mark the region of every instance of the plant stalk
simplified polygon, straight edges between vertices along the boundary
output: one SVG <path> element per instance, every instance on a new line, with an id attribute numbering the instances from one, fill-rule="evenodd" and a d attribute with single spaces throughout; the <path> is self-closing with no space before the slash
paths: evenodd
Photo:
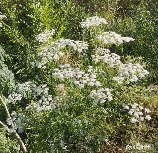
<path id="1" fill-rule="evenodd" d="M 18 141 L 20 145 L 23 150 L 24 153 L 27 153 L 28 152 L 26 147 L 24 143 L 17 132 L 16 131 L 15 129 L 13 132 L 13 133 Z M 11 122 L 11 126 L 14 130 L 14 124 L 11 118 L 11 116 L 8 109 L 6 104 L 2 97 L 0 95 L 0 99 L 4 107 L 8 118 L 9 118 Z M 0 124 L 6 128 L 7 127 L 7 131 L 9 131 L 8 127 L 6 125 L 0 121 Z"/>

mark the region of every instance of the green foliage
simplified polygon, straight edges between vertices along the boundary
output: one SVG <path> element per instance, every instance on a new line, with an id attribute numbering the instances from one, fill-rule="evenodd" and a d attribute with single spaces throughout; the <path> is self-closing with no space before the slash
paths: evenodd
<path id="1" fill-rule="evenodd" d="M 117 13 L 119 12 L 116 12 L 115 18 L 113 23 L 109 28 L 110 30 L 114 30 L 118 32 L 119 33 L 129 36 L 129 35 L 133 37 L 135 39 L 135 43 L 131 45 L 127 44 L 124 45 L 125 54 L 130 55 L 138 56 L 142 56 L 147 63 L 148 68 L 151 72 L 150 76 L 150 80 L 151 82 L 155 82 L 157 85 L 157 80 L 158 74 L 157 70 L 158 64 L 157 66 L 158 61 L 157 42 L 157 33 L 158 29 L 157 28 L 156 10 L 157 4 L 158 6 L 157 1 L 153 0 L 155 1 L 141 1 L 141 3 L 138 3 L 136 7 L 134 3 L 128 3 L 128 7 L 132 9 L 126 8 L 126 12 L 130 11 L 129 15 L 127 12 L 125 15 L 120 14 L 118 17 Z M 120 54 L 118 50 L 117 52 L 119 54 Z"/>
<path id="2" fill-rule="evenodd" d="M 7 58 L 7 56 L 1 46 L 0 47 L 0 94 L 2 94 L 6 95 L 10 92 L 11 92 L 15 85 L 14 78 L 14 74 L 9 70 L 7 66 L 4 62 L 5 62 L 5 58 Z"/>
<path id="3" fill-rule="evenodd" d="M 8 136 L 7 138 L 4 132 L 2 132 L 2 129 L 0 132 L 0 152 L 2 153 L 6 153 L 19 152 L 20 150 L 19 144 L 18 146 L 17 143 L 15 140 L 11 140 Z"/>

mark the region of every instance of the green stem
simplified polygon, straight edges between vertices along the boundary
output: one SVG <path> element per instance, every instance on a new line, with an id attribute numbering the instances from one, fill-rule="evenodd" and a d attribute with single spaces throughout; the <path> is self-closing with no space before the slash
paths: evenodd
<path id="1" fill-rule="evenodd" d="M 121 49 L 122 57 L 123 61 L 124 61 L 125 56 L 124 58 L 124 52 L 123 45 L 121 45 Z"/>

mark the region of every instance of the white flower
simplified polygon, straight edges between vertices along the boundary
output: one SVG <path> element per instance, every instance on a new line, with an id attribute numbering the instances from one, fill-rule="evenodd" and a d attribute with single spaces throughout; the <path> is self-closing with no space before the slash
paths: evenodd
<path id="1" fill-rule="evenodd" d="M 122 62 L 120 60 L 120 56 L 114 53 L 111 53 L 109 49 L 99 48 L 97 48 L 96 53 L 95 55 L 92 55 L 92 59 L 97 63 L 101 61 L 104 61 L 102 62 L 106 63 L 111 67 L 113 67 L 121 64 Z"/>
<path id="2" fill-rule="evenodd" d="M 136 40 L 131 37 L 122 37 L 122 40 L 126 42 L 135 41 L 133 40 Z"/>
<path id="3" fill-rule="evenodd" d="M 79 85 L 81 83 L 78 81 L 74 81 L 74 84 Z"/>
<path id="4" fill-rule="evenodd" d="M 139 109 L 142 110 L 144 108 L 141 106 L 139 106 Z"/>
<path id="5" fill-rule="evenodd" d="M 13 93 L 14 94 L 10 94 L 8 97 L 7 102 L 10 103 L 15 104 L 17 102 L 15 101 L 20 101 L 22 99 L 22 95 L 21 94 Z"/>
<path id="6" fill-rule="evenodd" d="M 138 81 L 138 77 L 135 75 L 134 74 L 130 80 L 131 82 L 135 82 Z"/>
<path id="7" fill-rule="evenodd" d="M 144 114 L 142 112 L 138 112 L 137 111 L 138 115 L 142 116 Z"/>
<path id="8" fill-rule="evenodd" d="M 122 37 L 121 35 L 117 34 L 114 32 L 104 32 L 100 35 L 98 35 L 97 39 L 101 41 L 102 43 L 107 44 L 115 44 L 119 45 L 123 43 L 124 42 L 134 41 L 134 39 L 130 37 Z"/>
<path id="9" fill-rule="evenodd" d="M 102 104 L 106 102 L 106 99 L 101 99 L 100 102 Z"/>
<path id="10" fill-rule="evenodd" d="M 118 76 L 114 77 L 113 80 L 118 81 L 116 82 L 121 83 L 121 81 L 126 81 L 126 83 L 135 82 L 139 80 L 139 78 L 145 77 L 146 73 L 147 74 L 146 72 L 140 64 L 133 64 L 131 63 L 125 64 L 122 63 L 119 65 Z M 143 73 L 144 75 L 139 75 L 141 72 L 141 74 Z M 122 78 L 122 80 L 121 80 L 118 78 Z"/>
<path id="11" fill-rule="evenodd" d="M 84 84 L 79 84 L 79 88 L 81 89 L 84 88 Z"/>
<path id="12" fill-rule="evenodd" d="M 80 74 L 76 75 L 76 79 L 77 77 L 78 79 L 82 77 L 82 76 L 83 75 Z"/>
<path id="13" fill-rule="evenodd" d="M 47 94 L 48 95 L 43 95 L 43 97 L 37 102 L 39 103 L 35 103 L 34 106 L 36 108 L 37 112 L 39 112 L 45 110 L 50 110 L 54 108 L 55 101 L 52 100 L 52 96 Z"/>
<path id="14" fill-rule="evenodd" d="M 130 106 L 126 105 L 122 107 L 124 107 L 124 109 L 127 109 L 128 111 L 129 107 Z"/>
<path id="15" fill-rule="evenodd" d="M 140 117 L 140 120 L 143 121 L 144 121 L 144 117 Z"/>
<path id="16" fill-rule="evenodd" d="M 138 120 L 133 117 L 130 119 L 131 124 L 132 123 L 136 123 Z"/>
<path id="17" fill-rule="evenodd" d="M 151 119 L 150 115 L 148 115 L 144 118 L 149 121 Z"/>
<path id="18" fill-rule="evenodd" d="M 87 83 L 89 86 L 94 86 L 95 84 L 95 83 L 91 81 Z"/>
<path id="19" fill-rule="evenodd" d="M 59 57 L 56 53 L 53 58 L 56 62 L 59 58 Z"/>
<path id="20" fill-rule="evenodd" d="M 58 77 L 59 79 L 64 80 L 64 75 L 63 74 L 59 74 Z"/>
<path id="21" fill-rule="evenodd" d="M 38 68 L 42 68 L 42 69 L 46 68 L 46 64 L 51 61 L 53 60 L 55 61 L 60 60 L 58 59 L 64 55 L 64 53 L 63 53 L 58 49 L 49 45 L 41 48 L 40 47 L 40 52 L 38 52 L 38 59 L 36 60 L 37 66 Z"/>
<path id="22" fill-rule="evenodd" d="M 146 108 L 143 110 L 147 113 L 150 113 L 150 110 L 147 108 Z"/>
<path id="23" fill-rule="evenodd" d="M 12 120 L 9 118 L 7 118 L 6 123 L 7 121 L 7 125 L 11 125 L 12 124 Z"/>
<path id="24" fill-rule="evenodd" d="M 100 87 L 101 85 L 102 84 L 98 81 L 96 81 L 95 84 L 95 86 Z"/>
<path id="25" fill-rule="evenodd" d="M 7 124 L 10 125 L 13 123 L 14 126 L 11 132 L 12 134 L 13 130 L 18 130 L 18 133 L 22 133 L 23 131 L 23 123 L 25 119 L 25 116 L 24 115 L 20 113 L 12 112 L 11 115 L 11 119 L 8 119 L 7 117 Z"/>
<path id="26" fill-rule="evenodd" d="M 110 93 L 110 89 L 108 88 L 103 89 L 105 88 L 103 88 L 98 89 L 100 90 L 92 90 L 89 96 L 89 97 L 93 99 L 97 102 L 103 103 L 107 100 L 106 99 L 109 101 L 113 100 L 112 94 Z"/>
<path id="27" fill-rule="evenodd" d="M 131 116 L 134 112 L 134 109 L 130 109 L 130 111 L 128 112 Z"/>
<path id="28" fill-rule="evenodd" d="M 134 110 L 138 105 L 139 104 L 135 103 L 131 105 Z"/>
<path id="29" fill-rule="evenodd" d="M 100 18 L 97 16 L 92 16 L 94 17 L 90 17 L 85 20 L 86 21 L 81 22 L 81 27 L 86 28 L 92 27 L 95 26 L 99 26 L 101 24 L 107 24 L 106 20 L 102 18 Z"/>
<path id="30" fill-rule="evenodd" d="M 149 120 L 151 119 L 150 115 L 146 115 L 145 117 L 145 113 L 148 113 L 150 112 L 150 110 L 146 108 L 145 109 L 141 106 L 136 103 L 135 103 L 131 105 L 132 109 L 129 110 L 128 114 L 134 117 L 131 118 L 131 122 L 133 122 L 134 124 L 136 118 L 137 120 L 138 121 L 144 121 L 144 119 Z M 127 110 L 129 106 L 124 106 L 124 110 L 125 109 L 127 108 Z M 139 111 L 144 109 L 144 113 L 145 111 L 144 115 L 143 112 Z"/>
<path id="31" fill-rule="evenodd" d="M 80 81 L 84 84 L 88 83 L 87 82 L 87 80 L 83 79 Z"/>
<path id="32" fill-rule="evenodd" d="M 47 42 L 55 32 L 55 30 L 53 29 L 49 30 L 45 30 L 41 33 L 37 35 L 36 40 L 40 42 Z"/>
<path id="33" fill-rule="evenodd" d="M 113 97 L 111 95 L 106 98 L 110 101 L 114 100 L 113 99 Z"/>
<path id="34" fill-rule="evenodd" d="M 90 77 L 92 78 L 96 78 L 96 75 L 95 74 L 91 74 Z"/>
<path id="35" fill-rule="evenodd" d="M 135 118 L 139 118 L 139 114 L 136 112 L 134 112 L 134 116 Z"/>
<path id="36" fill-rule="evenodd" d="M 79 53 L 83 52 L 83 50 L 87 50 L 88 48 L 88 43 L 83 41 L 77 41 L 68 39 L 64 39 L 62 38 L 56 41 L 51 43 L 51 46 L 55 46 L 54 47 L 59 49 L 64 48 L 67 46 L 71 48 L 76 51 L 80 52 Z"/>
<path id="37" fill-rule="evenodd" d="M 54 69 L 54 73 L 52 74 L 53 76 L 63 80 L 66 79 L 71 79 L 74 83 L 76 85 L 80 88 L 81 88 L 86 84 L 90 86 L 101 86 L 101 83 L 100 82 L 96 80 L 96 74 L 92 74 L 86 73 L 78 68 L 74 68 L 69 65 L 70 64 L 64 64 L 66 65 L 62 65 L 58 66 L 61 68 L 56 68 Z M 92 73 L 92 68 L 91 71 Z M 79 85 L 82 84 L 84 85 Z"/>
<path id="38" fill-rule="evenodd" d="M 113 77 L 113 79 L 115 82 L 116 80 L 118 84 L 122 84 L 125 78 L 124 77 L 116 76 L 118 77 Z"/>
<path id="39" fill-rule="evenodd" d="M 62 57 L 64 54 L 63 52 L 58 52 L 58 55 Z"/>

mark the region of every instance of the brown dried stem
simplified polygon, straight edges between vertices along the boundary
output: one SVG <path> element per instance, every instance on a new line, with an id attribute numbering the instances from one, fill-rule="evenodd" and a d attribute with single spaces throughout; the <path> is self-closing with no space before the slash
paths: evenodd
<path id="1" fill-rule="evenodd" d="M 24 153 L 27 153 L 27 151 L 26 147 L 24 143 L 17 132 L 16 131 L 15 129 L 13 132 L 13 133 L 18 141 L 20 145 L 23 150 Z M 0 99 L 5 109 L 7 116 L 11 122 L 11 126 L 14 130 L 14 124 L 11 118 L 11 116 L 8 109 L 6 104 L 2 97 L 0 95 Z M 8 133 L 9 132 L 9 128 L 2 122 L 0 120 L 0 124 L 7 129 Z"/>

